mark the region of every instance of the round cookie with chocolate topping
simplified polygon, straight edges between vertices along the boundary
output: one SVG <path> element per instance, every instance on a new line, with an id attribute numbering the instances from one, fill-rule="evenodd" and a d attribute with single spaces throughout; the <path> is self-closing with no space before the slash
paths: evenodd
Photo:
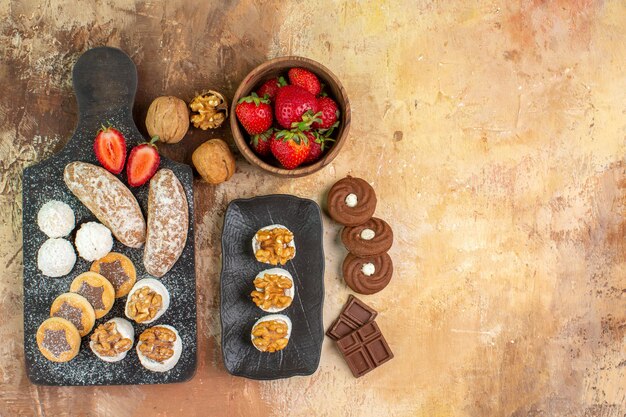
<path id="1" fill-rule="evenodd" d="M 381 219 L 373 217 L 370 220 L 358 226 L 344 228 L 341 234 L 342 241 L 348 251 L 357 256 L 368 256 L 380 254 L 388 251 L 391 247 L 393 243 L 393 232 L 388 223 Z"/>
<path id="2" fill-rule="evenodd" d="M 377 198 L 374 190 L 369 183 L 362 179 L 349 176 L 340 180 L 333 185 L 329 192 L 327 206 L 329 215 L 337 222 L 346 226 L 356 226 L 366 222 L 372 217 L 375 211 L 377 203 Z"/>
<path id="3" fill-rule="evenodd" d="M 44 321 L 37 330 L 36 337 L 38 347 L 42 354 L 49 360 L 55 362 L 67 362 L 74 358 L 78 353 L 80 349 L 81 337 L 75 326 L 68 320 L 58 317 L 53 317 Z"/>
<path id="4" fill-rule="evenodd" d="M 90 271 L 98 273 L 110 281 L 114 288 L 115 292 L 115 298 L 120 298 L 126 296 L 130 291 L 136 281 L 136 271 L 134 265 L 130 259 L 122 254 L 114 252 L 110 252 L 104 257 L 92 263 Z"/>
<path id="5" fill-rule="evenodd" d="M 92 329 L 95 323 L 96 316 L 93 308 L 89 301 L 84 297 L 78 294 L 72 293 L 65 293 L 58 296 L 53 302 L 50 309 L 50 317 L 59 317 L 70 321 L 78 331 L 81 337 L 87 335 Z"/>
<path id="6" fill-rule="evenodd" d="M 344 260 L 342 268 L 344 280 L 349 287 L 355 292 L 366 295 L 377 293 L 386 287 L 392 278 L 393 272 L 393 264 L 390 256 L 386 253 L 372 256 L 358 257 L 349 253 Z"/>
<path id="7" fill-rule="evenodd" d="M 93 307 L 95 311 L 96 318 L 100 318 L 106 315 L 111 309 L 115 300 L 115 291 L 112 284 L 103 276 L 94 272 L 86 272 L 77 276 L 72 282 L 70 286 L 70 291 L 81 295 L 86 298 Z"/>

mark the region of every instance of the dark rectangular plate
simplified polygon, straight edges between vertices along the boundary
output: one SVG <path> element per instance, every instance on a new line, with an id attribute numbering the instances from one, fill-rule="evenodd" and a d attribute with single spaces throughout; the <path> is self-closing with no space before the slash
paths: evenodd
<path id="1" fill-rule="evenodd" d="M 262 380 L 285 378 L 298 375 L 309 375 L 315 372 L 319 364 L 323 338 L 324 262 L 322 221 L 320 208 L 314 201 L 289 195 L 270 195 L 247 199 L 239 199 L 231 202 L 226 212 L 222 236 L 221 311 L 222 337 L 222 353 L 226 369 L 233 375 Z M 253 281 L 258 272 L 273 267 L 256 260 L 252 251 L 252 238 L 259 229 L 272 224 L 281 224 L 293 231 L 296 248 L 296 257 L 282 267 L 293 275 L 295 286 L 295 297 L 291 306 L 279 313 L 288 316 L 292 322 L 292 331 L 289 343 L 284 350 L 273 353 L 260 352 L 251 343 L 250 335 L 253 324 L 261 317 L 268 314 L 260 309 L 251 301 L 250 294 L 254 288 Z"/>
<path id="2" fill-rule="evenodd" d="M 74 83 L 80 110 L 78 125 L 71 139 L 61 152 L 38 164 L 25 169 L 23 180 L 23 247 L 24 269 L 24 347 L 27 374 L 32 383 L 43 385 L 109 385 L 160 384 L 186 381 L 194 375 L 197 361 L 196 293 L 194 238 L 193 175 L 190 166 L 162 158 L 160 168 L 170 168 L 184 186 L 189 206 L 189 228 L 187 241 L 182 254 L 174 266 L 161 280 L 171 294 L 171 303 L 164 315 L 151 325 L 168 324 L 176 327 L 182 339 L 183 351 L 179 362 L 172 370 L 162 373 L 148 371 L 140 364 L 134 346 L 125 359 L 116 363 L 107 363 L 97 358 L 88 345 L 90 335 L 83 337 L 79 354 L 68 363 L 55 363 L 48 360 L 40 353 L 36 341 L 36 333 L 40 324 L 49 317 L 50 306 L 57 296 L 69 290 L 70 284 L 76 276 L 89 270 L 91 263 L 79 257 L 69 275 L 58 278 L 44 277 L 37 267 L 37 252 L 48 237 L 37 226 L 37 214 L 42 205 L 52 199 L 63 201 L 73 209 L 76 217 L 76 228 L 68 238 L 73 243 L 76 231 L 82 223 L 96 220 L 92 213 L 72 194 L 63 181 L 63 172 L 66 165 L 74 160 L 98 164 L 93 151 L 93 140 L 101 123 L 109 122 L 121 131 L 125 138 L 129 149 L 144 140 L 133 122 L 131 108 L 137 83 L 135 66 L 127 55 L 115 48 L 99 47 L 84 53 L 74 68 Z M 138 280 L 148 276 L 143 265 L 143 248 L 135 249 L 124 246 L 114 239 L 113 251 L 120 252 L 129 257 L 135 265 Z M 124 317 L 125 297 L 116 300 L 112 309 L 107 315 L 96 321 L 96 326 L 114 317 Z M 148 184 L 131 190 L 137 199 L 145 216 L 147 212 Z M 136 342 L 142 331 L 150 326 L 134 324 Z M 126 184 L 125 171 L 118 178 Z"/>

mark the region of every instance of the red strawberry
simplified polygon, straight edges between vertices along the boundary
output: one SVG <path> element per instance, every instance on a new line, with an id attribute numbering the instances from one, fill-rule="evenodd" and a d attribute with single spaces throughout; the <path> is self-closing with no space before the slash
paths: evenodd
<path id="1" fill-rule="evenodd" d="M 257 135 L 253 135 L 251 138 L 250 145 L 255 152 L 259 155 L 264 156 L 268 156 L 271 152 L 270 144 L 272 139 L 275 135 L 273 127 L 267 130 L 267 131 Z"/>
<path id="2" fill-rule="evenodd" d="M 315 162 L 321 158 L 324 153 L 330 146 L 327 142 L 332 142 L 334 140 L 324 135 L 317 133 L 313 133 L 314 139 L 311 143 L 310 149 L 309 153 L 307 157 L 304 161 L 304 163 L 310 163 Z"/>
<path id="3" fill-rule="evenodd" d="M 247 132 L 252 135 L 263 133 L 271 127 L 273 119 L 272 118 L 272 108 L 269 99 L 264 97 L 260 98 L 254 92 L 249 96 L 240 99 L 235 109 L 237 117 Z"/>
<path id="4" fill-rule="evenodd" d="M 301 68 L 291 68 L 288 72 L 288 77 L 291 84 L 299 86 L 305 89 L 315 96 L 320 94 L 322 88 L 319 80 L 316 75 L 309 71 L 305 69 Z"/>
<path id="5" fill-rule="evenodd" d="M 315 96 L 308 91 L 298 86 L 292 85 L 288 85 L 279 89 L 276 95 L 275 102 L 275 116 L 279 125 L 286 129 L 290 129 L 295 126 L 291 124 L 302 121 L 302 115 L 309 110 L 313 113 L 317 113 L 317 102 Z"/>
<path id="6" fill-rule="evenodd" d="M 309 153 L 305 159 L 303 163 L 311 163 L 316 161 L 320 159 L 323 153 L 322 144 L 318 143 L 317 139 L 313 141 L 312 140 Z"/>
<path id="7" fill-rule="evenodd" d="M 273 136 L 270 144 L 272 153 L 283 166 L 288 169 L 293 169 L 302 164 L 309 154 L 311 142 L 316 139 L 311 132 L 302 132 L 298 130 L 281 130 Z"/>
<path id="8" fill-rule="evenodd" d="M 154 175 L 158 168 L 160 163 L 160 157 L 155 144 L 154 143 L 159 140 L 158 136 L 154 136 L 150 142 L 143 143 L 134 147 L 131 151 L 128 159 L 127 170 L 127 174 L 128 184 L 133 187 L 137 187 L 143 185 Z"/>
<path id="9" fill-rule="evenodd" d="M 127 150 L 125 140 L 121 132 L 111 127 L 106 127 L 102 126 L 97 135 L 94 142 L 94 151 L 97 159 L 103 167 L 114 174 L 118 174 L 122 171 L 126 158 Z"/>
<path id="10" fill-rule="evenodd" d="M 327 129 L 331 127 L 338 119 L 340 113 L 337 105 L 334 100 L 328 97 L 321 97 L 317 99 L 317 110 L 322 113 L 318 117 L 321 119 L 321 123 L 314 122 L 312 125 L 312 128 L 318 129 Z"/>
<path id="11" fill-rule="evenodd" d="M 260 97 L 265 97 L 272 101 L 273 101 L 279 89 L 287 84 L 283 76 L 271 79 L 262 84 L 260 88 L 258 89 L 257 94 Z"/>

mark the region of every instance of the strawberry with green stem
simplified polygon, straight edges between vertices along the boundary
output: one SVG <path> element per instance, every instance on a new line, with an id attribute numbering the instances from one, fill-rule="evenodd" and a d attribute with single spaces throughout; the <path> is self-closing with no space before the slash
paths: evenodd
<path id="1" fill-rule="evenodd" d="M 256 153 L 261 156 L 267 156 L 271 153 L 271 149 L 270 145 L 272 137 L 276 134 L 272 127 L 265 132 L 256 135 L 252 135 L 251 138 L 250 145 L 255 152 Z"/>
<path id="2" fill-rule="evenodd" d="M 329 142 L 333 142 L 336 141 L 332 138 L 330 136 L 335 128 L 340 124 L 337 121 L 334 125 L 327 129 L 321 129 L 313 132 L 314 139 L 311 143 L 310 149 L 309 153 L 303 163 L 311 163 L 315 162 L 320 159 L 327 149 L 333 145 Z"/>
<path id="3" fill-rule="evenodd" d="M 274 113 L 276 120 L 281 127 L 285 129 L 291 129 L 293 123 L 298 123 L 302 121 L 302 116 L 310 110 L 313 114 L 317 113 L 317 102 L 315 96 L 308 91 L 298 86 L 292 85 L 288 85 L 279 89 L 276 95 L 274 106 Z"/>
<path id="4" fill-rule="evenodd" d="M 309 154 L 311 143 L 316 139 L 310 131 L 303 132 L 297 129 L 290 130 L 279 130 L 272 138 L 270 145 L 272 153 L 281 164 L 288 169 L 294 169 L 303 163 Z"/>
<path id="5" fill-rule="evenodd" d="M 336 102 L 326 95 L 317 99 L 317 107 L 320 121 L 318 123 L 317 121 L 312 124 L 312 128 L 317 129 L 327 129 L 334 125 L 339 118 L 340 112 L 336 103 Z"/>
<path id="6" fill-rule="evenodd" d="M 241 98 L 238 103 L 235 110 L 237 117 L 247 132 L 251 135 L 260 134 L 268 130 L 271 126 L 273 121 L 272 110 L 269 99 L 265 97 L 259 97 L 254 91 L 251 95 Z"/>

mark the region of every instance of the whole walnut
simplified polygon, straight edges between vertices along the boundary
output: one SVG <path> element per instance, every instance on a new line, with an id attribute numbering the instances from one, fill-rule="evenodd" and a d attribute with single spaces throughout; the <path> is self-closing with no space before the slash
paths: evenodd
<path id="1" fill-rule="evenodd" d="M 198 147 L 192 154 L 192 161 L 194 166 L 204 180 L 212 184 L 218 184 L 231 178 L 235 171 L 235 159 L 227 143 L 220 139 L 211 139 Z"/>
<path id="2" fill-rule="evenodd" d="M 148 110 L 146 118 L 146 127 L 150 137 L 158 136 L 160 141 L 166 143 L 177 143 L 184 137 L 188 130 L 189 126 L 189 114 L 186 103 L 182 100 L 176 97 L 170 96 L 162 96 L 155 99 L 151 104 Z"/>

